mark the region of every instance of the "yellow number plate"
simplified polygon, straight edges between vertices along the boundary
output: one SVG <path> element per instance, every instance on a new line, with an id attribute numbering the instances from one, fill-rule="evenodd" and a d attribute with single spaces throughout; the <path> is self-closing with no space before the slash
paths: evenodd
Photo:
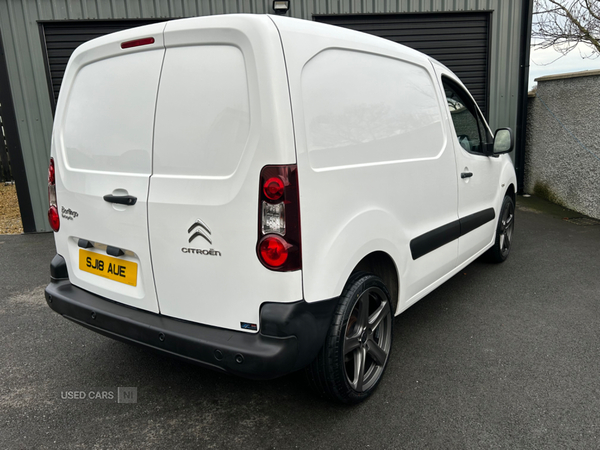
<path id="1" fill-rule="evenodd" d="M 110 256 L 104 255 L 81 249 L 79 250 L 79 266 L 80 270 L 122 283 L 133 286 L 137 286 L 137 263 L 116 258 Z"/>

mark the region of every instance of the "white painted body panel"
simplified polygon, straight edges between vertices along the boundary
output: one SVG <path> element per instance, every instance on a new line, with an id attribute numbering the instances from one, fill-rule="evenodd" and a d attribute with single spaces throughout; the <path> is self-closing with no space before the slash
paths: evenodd
<path id="1" fill-rule="evenodd" d="M 412 238 L 457 219 L 457 184 L 453 147 L 442 124 L 442 98 L 434 86 L 435 75 L 426 57 L 417 51 L 370 36 L 323 26 L 317 23 L 274 19 L 281 32 L 288 69 L 295 124 L 301 203 L 303 250 L 304 292 L 307 302 L 339 295 L 349 275 L 363 257 L 374 251 L 385 251 L 395 260 L 400 281 L 400 299 L 408 300 L 456 267 L 458 242 L 454 241 L 415 261 L 411 257 L 409 245 Z M 328 111 L 332 88 L 340 92 L 338 119 L 329 117 L 330 127 L 338 126 L 336 139 L 332 130 L 326 137 L 319 136 L 314 122 L 319 120 L 316 111 Z M 331 67 L 324 64 L 313 75 L 311 66 L 326 56 L 332 57 Z M 358 93 L 364 84 L 366 76 L 371 89 Z M 370 120 L 372 127 L 367 130 L 356 130 Z M 368 118 L 368 113 L 375 115 L 384 110 L 383 117 Z M 353 62 L 340 52 L 352 53 Z M 426 105 L 414 102 L 424 98 L 428 100 Z M 380 135 L 367 136 L 373 130 Z M 390 122 L 382 127 L 382 119 Z"/>
<path id="2" fill-rule="evenodd" d="M 56 186 L 59 212 L 64 208 L 76 212 L 77 216 L 69 220 L 62 216 L 59 231 L 55 236 L 57 252 L 65 258 L 71 283 L 84 289 L 110 299 L 138 308 L 155 312 L 159 311 L 155 290 L 149 249 L 146 202 L 152 163 L 152 131 L 156 98 L 163 55 L 162 34 L 165 23 L 144 27 L 144 33 L 155 37 L 156 42 L 151 46 L 121 50 L 120 43 L 141 37 L 139 31 L 129 30 L 102 37 L 79 47 L 69 61 L 56 110 L 51 151 L 56 167 Z M 123 258 L 138 263 L 137 287 L 133 287 L 81 271 L 78 266 L 79 250 L 77 243 L 80 238 L 96 243 L 97 247 L 89 250 L 105 254 L 107 244 L 127 251 Z M 103 195 L 113 194 L 137 196 L 137 204 L 127 207 L 104 202 Z"/>
<path id="3" fill-rule="evenodd" d="M 339 296 L 350 274 L 364 257 L 376 251 L 386 252 L 393 259 L 399 280 L 397 315 L 492 246 L 496 220 L 413 261 L 410 240 L 467 215 L 493 206 L 497 216 L 507 188 L 517 183 L 509 156 L 494 158 L 468 154 L 457 143 L 440 80 L 440 73 L 457 78 L 419 52 L 373 36 L 309 21 L 257 15 L 229 15 L 186 19 L 138 28 L 89 42 L 76 51 L 69 65 L 57 110 L 52 150 L 57 166 L 57 194 L 59 209 L 64 206 L 80 213 L 74 220 L 61 219 L 61 229 L 56 235 L 57 250 L 67 261 L 71 283 L 109 299 L 180 319 L 241 331 L 240 322 L 259 323 L 260 304 L 267 302 L 319 301 Z M 302 271 L 277 272 L 266 269 L 257 258 L 259 173 L 265 165 L 298 164 L 302 250 Z M 134 288 L 81 272 L 77 267 L 78 238 L 129 250 L 123 258 L 139 262 L 138 287 Z M 135 207 L 117 207 L 101 200 L 117 188 L 139 198 Z M 120 42 L 150 35 L 157 40 L 152 47 L 138 47 L 122 52 Z M 210 230 L 208 238 L 189 241 L 188 228 L 199 219 Z M 106 104 L 87 92 L 95 89 L 104 83 Z M 459 175 L 466 166 L 478 175 L 466 182 Z M 97 72 L 89 81 L 84 78 L 86 67 Z M 93 113 L 85 107 L 91 98 Z M 116 153 L 106 156 L 105 146 Z"/>
<path id="4" fill-rule="evenodd" d="M 291 112 L 283 56 L 276 27 L 268 16 L 219 16 L 169 22 L 165 30 L 166 53 L 157 105 L 153 173 L 150 184 L 149 207 L 150 239 L 157 292 L 162 313 L 169 316 L 241 331 L 240 322 L 259 324 L 259 307 L 266 301 L 288 302 L 302 300 L 301 271 L 280 273 L 267 270 L 257 258 L 259 173 L 263 166 L 270 164 L 294 164 L 295 156 Z M 188 229 L 199 218 L 210 228 L 212 245 L 202 237 L 188 243 Z M 219 251 L 216 256 L 183 252 L 182 247 Z"/>

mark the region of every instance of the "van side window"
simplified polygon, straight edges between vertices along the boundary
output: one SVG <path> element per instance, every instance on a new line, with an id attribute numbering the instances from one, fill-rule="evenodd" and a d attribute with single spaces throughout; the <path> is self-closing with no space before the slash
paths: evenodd
<path id="1" fill-rule="evenodd" d="M 466 151 L 476 153 L 482 153 L 484 144 L 490 142 L 487 129 L 474 103 L 466 92 L 457 85 L 444 79 L 443 84 L 448 106 L 458 140 L 460 144 Z"/>

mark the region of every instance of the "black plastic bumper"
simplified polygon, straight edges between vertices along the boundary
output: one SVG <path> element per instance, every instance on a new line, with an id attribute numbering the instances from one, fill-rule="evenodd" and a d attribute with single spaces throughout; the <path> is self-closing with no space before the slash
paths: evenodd
<path id="1" fill-rule="evenodd" d="M 225 329 L 184 321 L 137 309 L 113 302 L 74 286 L 64 277 L 67 272 L 59 269 L 65 261 L 58 254 L 53 261 L 51 269 L 52 281 L 45 290 L 47 303 L 54 311 L 75 322 L 92 330 L 112 338 L 147 347 L 210 368 L 253 379 L 272 379 L 302 368 L 312 361 L 322 346 L 338 299 L 333 299 L 312 303 L 301 301 L 290 303 L 263 303 L 260 312 L 260 332 L 253 334 Z"/>

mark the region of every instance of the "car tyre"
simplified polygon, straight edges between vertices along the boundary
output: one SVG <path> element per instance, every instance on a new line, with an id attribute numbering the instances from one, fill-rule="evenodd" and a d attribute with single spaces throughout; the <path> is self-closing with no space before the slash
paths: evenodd
<path id="1" fill-rule="evenodd" d="M 514 221 L 515 207 L 514 202 L 510 196 L 505 196 L 502 204 L 496 229 L 496 235 L 494 244 L 488 251 L 486 255 L 488 260 L 495 263 L 500 263 L 505 261 L 509 257 L 514 227 Z"/>
<path id="2" fill-rule="evenodd" d="M 363 272 L 357 272 L 350 277 L 341 295 L 323 346 L 315 359 L 305 370 L 309 383 L 319 394 L 346 404 L 355 404 L 369 397 L 376 388 L 381 380 L 389 358 L 393 335 L 393 308 L 388 290 L 379 277 Z"/>

